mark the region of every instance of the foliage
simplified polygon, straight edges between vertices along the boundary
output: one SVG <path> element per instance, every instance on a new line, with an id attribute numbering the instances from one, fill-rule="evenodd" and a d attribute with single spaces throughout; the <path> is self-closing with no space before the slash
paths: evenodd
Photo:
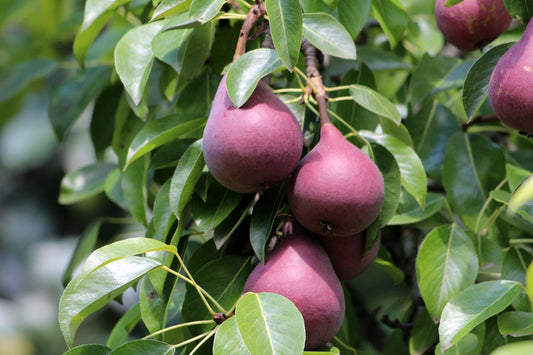
<path id="1" fill-rule="evenodd" d="M 305 62 L 300 50 L 302 35 L 322 53 L 320 72 L 328 92 L 331 120 L 348 138 L 375 159 L 387 184 L 384 207 L 374 227 L 381 228 L 382 248 L 374 266 L 367 273 L 344 284 L 348 302 L 344 324 L 330 346 L 307 354 L 399 353 L 421 354 L 434 352 L 472 354 L 512 354 L 531 348 L 533 287 L 533 179 L 533 142 L 495 120 L 486 98 L 489 77 L 499 57 L 517 40 L 531 15 L 525 1 L 505 1 L 513 16 L 521 21 L 484 52 L 463 54 L 444 44 L 433 19 L 433 4 L 423 0 L 266 0 L 272 48 L 261 48 L 265 36 L 258 28 L 247 45 L 248 52 L 232 63 L 233 51 L 252 1 L 172 0 L 86 0 L 83 19 L 63 19 L 80 25 L 73 39 L 73 56 L 67 68 L 56 53 L 9 65 L 0 73 L 0 105 L 14 107 L 19 95 L 29 93 L 30 84 L 55 77 L 49 99 L 49 117 L 58 139 L 63 141 L 83 111 L 89 108 L 95 163 L 64 175 L 59 200 L 63 204 L 74 204 L 103 193 L 143 230 L 143 237 L 117 239 L 95 250 L 103 219 L 92 222 L 82 236 L 64 278 L 66 287 L 59 304 L 59 324 L 71 354 L 259 353 L 292 354 L 303 352 L 304 334 L 302 318 L 289 300 L 273 294 L 241 294 L 256 259 L 264 260 L 271 237 L 281 234 L 288 214 L 283 185 L 256 196 L 228 191 L 213 179 L 203 161 L 201 136 L 222 71 L 227 73 L 228 92 L 235 106 L 244 104 L 261 78 L 268 76 L 272 87 L 299 119 L 304 132 L 306 153 L 317 142 L 317 103 L 305 93 Z M 131 286 L 137 291 L 138 301 L 116 324 L 105 345 L 75 345 L 75 333 L 86 317 L 116 299 Z M 138 323 L 146 331 L 144 335 L 135 330 Z"/>

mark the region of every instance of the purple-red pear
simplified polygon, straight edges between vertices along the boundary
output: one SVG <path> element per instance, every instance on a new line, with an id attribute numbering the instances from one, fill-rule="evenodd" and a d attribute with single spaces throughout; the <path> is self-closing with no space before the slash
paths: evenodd
<path id="1" fill-rule="evenodd" d="M 465 0 L 457 4 L 450 7 L 445 6 L 446 0 L 437 0 L 435 4 L 435 16 L 437 25 L 444 37 L 452 44 L 456 47 L 464 51 L 472 51 L 483 47 L 491 42 L 507 30 L 512 20 L 510 15 L 504 5 L 503 0 Z"/>
<path id="2" fill-rule="evenodd" d="M 246 103 L 239 108 L 235 108 L 227 93 L 225 77 L 224 76 L 215 95 L 210 114 L 203 135 L 203 152 L 207 167 L 216 180 L 229 189 L 239 192 L 246 193 L 262 191 L 279 183 L 288 178 L 296 166 L 300 158 L 303 144 L 303 137 L 298 121 L 289 109 L 267 86 L 260 82 Z"/>
<path id="3" fill-rule="evenodd" d="M 494 112 L 499 119 L 508 126 L 533 136 L 533 18 L 527 26 L 519 41 L 508 50 L 499 60 L 493 71 L 489 83 L 489 101 Z"/>
<path id="4" fill-rule="evenodd" d="M 260 263 L 255 267 L 248 279 L 244 288 L 244 292 L 270 292 L 279 294 L 287 298 L 294 303 L 303 316 L 306 332 L 305 349 L 311 349 L 324 345 L 333 338 L 342 325 L 345 311 L 345 302 L 342 286 L 334 271 L 328 256 L 313 235 L 301 231 L 296 234 L 290 235 L 281 240 L 267 257 L 264 265 Z"/>
<path id="5" fill-rule="evenodd" d="M 316 146 L 301 160 L 292 177 L 288 191 L 288 199 L 290 207 L 295 218 L 302 226 L 315 233 L 323 235 L 340 236 L 349 236 L 360 232 L 367 228 L 376 218 L 380 212 L 384 197 L 384 183 L 382 175 L 375 163 L 358 148 L 346 140 L 340 131 L 329 122 L 321 126 L 320 139 Z"/>
<path id="6" fill-rule="evenodd" d="M 372 248 L 365 255 L 366 239 L 366 234 L 364 231 L 355 235 L 346 237 L 321 236 L 320 241 L 327 253 L 332 263 L 334 269 L 340 280 L 349 280 L 363 273 L 369 268 L 376 258 L 378 254 L 380 245 L 380 236 L 376 239 Z"/>

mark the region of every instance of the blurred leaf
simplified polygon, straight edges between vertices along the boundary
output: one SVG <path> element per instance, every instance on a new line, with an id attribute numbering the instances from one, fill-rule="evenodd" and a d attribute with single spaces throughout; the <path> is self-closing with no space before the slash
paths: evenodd
<path id="1" fill-rule="evenodd" d="M 111 69 L 106 66 L 96 66 L 88 69 L 84 72 L 80 71 L 75 75 L 67 79 L 63 82 L 51 92 L 48 112 L 55 134 L 59 140 L 63 140 L 66 132 L 70 127 L 79 117 L 92 100 L 109 84 Z"/>
<path id="2" fill-rule="evenodd" d="M 398 207 L 398 213 L 392 217 L 388 224 L 391 225 L 400 225 L 416 223 L 424 220 L 432 216 L 440 210 L 445 205 L 446 201 L 445 196 L 436 193 L 428 192 L 424 208 L 421 208 L 415 199 L 410 194 L 404 193 L 401 194 L 400 203 Z"/>
<path id="3" fill-rule="evenodd" d="M 116 165 L 110 163 L 98 162 L 79 169 L 64 176 L 61 183 L 59 199 L 59 203 L 64 204 L 70 204 L 77 203 L 104 191 L 104 183 L 106 178 L 111 171 L 116 168 Z"/>
<path id="4" fill-rule="evenodd" d="M 93 43 L 99 34 L 108 22 L 113 16 L 114 13 L 111 11 L 107 11 L 98 16 L 94 21 L 87 26 L 82 28 L 76 35 L 74 39 L 73 48 L 73 53 L 81 68 L 85 70 L 85 64 L 86 56 L 88 52 L 90 47 Z M 88 1 L 86 6 L 88 5 L 89 1 Z"/>
<path id="5" fill-rule="evenodd" d="M 99 231 L 103 221 L 102 219 L 97 219 L 87 226 L 84 230 L 77 244 L 73 254 L 69 263 L 67 267 L 64 272 L 62 281 L 64 287 L 71 281 L 74 270 L 78 267 L 87 256 L 94 251 L 98 238 Z"/>
<path id="6" fill-rule="evenodd" d="M 515 337 L 527 336 L 533 334 L 533 314 L 530 312 L 525 312 L 509 311 L 498 315 L 498 327 L 499 331 L 504 337 L 509 335 Z"/>
<path id="7" fill-rule="evenodd" d="M 111 352 L 110 355 L 148 355 L 146 354 L 155 355 L 173 355 L 175 352 L 175 348 L 168 344 L 159 341 L 153 340 L 134 340 L 118 347 Z"/>
<path id="8" fill-rule="evenodd" d="M 398 126 L 401 122 L 401 115 L 395 106 L 387 99 L 376 91 L 362 85 L 355 84 L 350 86 L 350 94 L 354 101 L 356 102 L 366 109 L 392 121 Z"/>
<path id="9" fill-rule="evenodd" d="M 533 9 L 529 0 L 504 0 L 505 7 L 514 19 L 515 18 L 521 20 L 523 24 L 528 24 L 528 23 L 533 15 Z"/>
<path id="10" fill-rule="evenodd" d="M 127 32 L 120 40 L 115 47 L 115 68 L 125 88 L 135 105 L 139 105 L 143 96 L 151 71 L 154 58 L 151 43 L 154 38 L 164 28 L 164 21 L 158 21 L 136 27 Z"/>
<path id="11" fill-rule="evenodd" d="M 511 304 L 513 300 L 522 290 L 521 284 L 513 281 L 499 280 L 497 281 L 488 281 L 473 285 L 463 290 L 454 296 L 444 308 L 441 318 L 439 329 L 439 334 L 442 348 L 446 349 L 452 345 L 455 344 L 477 326 L 487 319 L 501 312 Z"/>
<path id="12" fill-rule="evenodd" d="M 172 115 L 147 122 L 143 128 L 139 131 L 129 146 L 126 162 L 126 167 L 138 158 L 162 145 L 200 128 L 205 124 L 206 119 L 204 118 L 197 119 L 180 124 L 179 123 L 180 116 Z"/>
<path id="13" fill-rule="evenodd" d="M 364 137 L 372 141 L 374 141 L 384 146 L 387 150 L 393 154 L 399 166 L 402 180 L 402 185 L 417 201 L 420 206 L 424 206 L 427 192 L 427 178 L 422 164 L 414 149 L 409 146 L 398 138 L 389 135 L 377 134 L 366 131 L 360 131 L 359 133 Z"/>
<path id="14" fill-rule="evenodd" d="M 352 39 L 356 38 L 365 25 L 369 16 L 372 2 L 371 0 L 361 0 L 356 2 L 352 0 L 338 0 L 338 15 L 339 21 L 346 29 L 349 33 Z"/>
<path id="15" fill-rule="evenodd" d="M 401 175 L 399 167 L 393 155 L 389 151 L 379 144 L 371 144 L 375 162 L 382 174 L 385 185 L 385 192 L 384 199 L 379 216 L 377 218 L 376 223 L 378 224 L 378 228 L 382 228 L 387 225 L 390 220 L 394 215 L 399 205 L 401 189 Z"/>
<path id="16" fill-rule="evenodd" d="M 442 180 L 450 203 L 458 215 L 468 228 L 476 232 L 487 219 L 483 216 L 478 220 L 478 216 L 489 195 L 489 191 L 493 190 L 505 177 L 505 169 L 504 165 L 505 157 L 502 149 L 483 135 L 465 134 L 459 132 L 452 136 L 448 143 L 444 159 Z"/>
<path id="17" fill-rule="evenodd" d="M 87 29 L 95 21 L 107 11 L 113 10 L 118 7 L 131 1 L 132 0 L 87 0 L 85 4 L 84 15 L 82 27 L 82 31 Z"/>
<path id="18" fill-rule="evenodd" d="M 127 342 L 131 333 L 136 326 L 140 322 L 141 318 L 140 308 L 138 302 L 136 304 L 130 307 L 121 317 L 118 322 L 116 322 L 107 339 L 106 345 L 111 348 L 115 348 L 120 345 Z"/>
<path id="19" fill-rule="evenodd" d="M 104 187 L 106 196 L 113 202 L 125 210 L 129 209 L 128 208 L 124 200 L 121 184 L 121 178 L 122 176 L 121 171 L 118 167 L 110 172 L 105 180 Z"/>
<path id="20" fill-rule="evenodd" d="M 391 52 L 368 46 L 357 46 L 357 54 L 360 60 L 367 64 L 372 71 L 397 70 L 410 70 L 414 67 L 412 64 L 407 62 L 401 57 Z"/>
<path id="21" fill-rule="evenodd" d="M 430 349 L 438 340 L 438 328 L 425 308 L 424 310 L 416 316 L 412 330 L 410 334 L 409 342 L 409 346 L 410 354 L 424 354 L 426 350 Z"/>
<path id="22" fill-rule="evenodd" d="M 123 86 L 119 84 L 106 87 L 95 101 L 94 109 L 92 114 L 90 132 L 92 141 L 97 158 L 102 158 L 106 149 L 112 144 L 113 130 L 115 123 L 115 116 L 121 100 L 123 91 Z"/>
<path id="23" fill-rule="evenodd" d="M 212 20 L 219 12 L 222 7 L 228 0 L 193 0 L 190 7 L 190 15 L 197 20 L 202 23 L 206 23 Z"/>
<path id="24" fill-rule="evenodd" d="M 34 80 L 45 77 L 53 72 L 57 68 L 58 64 L 55 60 L 39 58 L 15 65 L 14 67 L 6 68 L 0 73 L 0 103 L 1 103 L 11 98 L 21 91 L 24 87 Z"/>
<path id="25" fill-rule="evenodd" d="M 507 344 L 500 347 L 491 353 L 491 355 L 523 355 L 533 353 L 533 341 L 529 340 L 530 341 L 522 341 L 514 343 Z"/>
<path id="26" fill-rule="evenodd" d="M 111 349 L 103 345 L 95 344 L 92 344 L 88 345 L 81 345 L 74 348 L 62 354 L 65 355 L 108 355 L 111 353 Z"/>
<path id="27" fill-rule="evenodd" d="M 127 167 L 123 172 L 121 178 L 121 188 L 124 201 L 129 211 L 142 225 L 147 226 L 147 178 L 148 180 L 147 171 L 148 159 L 139 159 Z"/>
<path id="28" fill-rule="evenodd" d="M 161 187 L 155 199 L 153 209 L 153 218 L 154 228 L 156 232 L 157 237 L 164 241 L 164 237 L 166 236 L 170 221 L 173 216 L 172 210 L 170 204 L 170 199 L 169 197 L 171 181 L 169 178 Z M 176 220 L 173 217 L 172 221 Z"/>
<path id="29" fill-rule="evenodd" d="M 72 346 L 73 339 L 76 331 L 83 320 L 90 314 L 104 306 L 127 289 L 141 278 L 151 271 L 161 266 L 158 261 L 145 257 L 131 256 L 112 261 L 88 273 L 74 279 L 67 285 L 61 297 L 59 305 L 59 322 L 62 333 L 68 346 Z M 108 276 L 113 274 L 113 278 Z"/>
<path id="30" fill-rule="evenodd" d="M 270 236 L 273 226 L 279 211 L 280 205 L 286 194 L 287 186 L 286 182 L 269 189 L 262 193 L 259 199 L 254 206 L 252 212 L 252 216 L 250 226 L 250 241 L 254 251 L 261 263 L 264 263 L 266 242 Z"/>
<path id="31" fill-rule="evenodd" d="M 416 273 L 421 294 L 428 311 L 435 322 L 439 321 L 442 311 L 449 300 L 462 290 L 473 284 L 478 272 L 478 260 L 474 246 L 467 236 L 458 226 L 454 225 L 443 225 L 431 231 L 421 243 L 416 260 Z"/>
<path id="32" fill-rule="evenodd" d="M 324 0 L 300 0 L 300 4 L 305 13 L 322 12 L 329 12 L 330 10 L 330 6 L 328 6 Z"/>
<path id="33" fill-rule="evenodd" d="M 342 25 L 331 15 L 323 13 L 307 13 L 303 15 L 303 35 L 311 44 L 324 53 L 334 56 L 347 59 L 357 59 L 355 45 L 350 35 Z"/>
<path id="34" fill-rule="evenodd" d="M 402 4 L 397 0 L 372 0 L 372 9 L 375 17 L 389 40 L 391 48 L 394 48 L 400 42 L 403 37 L 408 24 L 409 18 Z"/>
<path id="35" fill-rule="evenodd" d="M 392 263 L 392 261 L 385 259 L 381 257 L 377 257 L 374 263 L 382 270 L 391 277 L 394 282 L 395 286 L 401 283 L 405 279 L 405 275 L 403 271 L 398 267 Z M 381 247 L 380 251 L 383 249 Z"/>
<path id="36" fill-rule="evenodd" d="M 162 0 L 156 7 L 152 16 L 151 21 L 153 21 L 162 17 L 168 17 L 168 16 L 181 13 L 189 9 L 192 0 Z"/>
<path id="37" fill-rule="evenodd" d="M 514 192 L 510 201 L 510 205 L 512 209 L 517 209 L 521 206 L 530 201 L 533 201 L 533 175 L 531 175 L 521 186 L 517 188 L 515 192 Z"/>
<path id="38" fill-rule="evenodd" d="M 239 107 L 245 104 L 255 89 L 260 79 L 266 75 L 280 68 L 282 64 L 275 50 L 265 48 L 261 48 L 246 53 L 238 58 L 231 66 L 228 70 L 225 83 L 227 88 L 228 94 L 235 107 Z"/>
<path id="39" fill-rule="evenodd" d="M 528 268 L 526 274 L 526 287 L 528 295 L 532 305 L 533 305 L 533 263 L 531 263 Z"/>
<path id="40" fill-rule="evenodd" d="M 488 94 L 488 87 L 491 75 L 493 70 L 500 58 L 514 43 L 505 43 L 492 48 L 483 54 L 471 67 L 464 81 L 462 100 L 463 98 L 463 105 L 469 121 L 472 119 L 486 99 Z"/>
<path id="41" fill-rule="evenodd" d="M 506 165 L 506 175 L 508 179 L 509 188 L 512 193 L 531 175 L 530 171 L 518 166 L 508 163 Z"/>
<path id="42" fill-rule="evenodd" d="M 303 23 L 301 8 L 298 0 L 265 0 L 266 8 L 269 18 L 270 29 L 274 46 L 282 63 L 286 66 L 288 70 L 292 72 L 298 61 L 303 31 L 302 29 Z"/>
<path id="43" fill-rule="evenodd" d="M 177 218 L 179 218 L 192 197 L 197 182 L 205 165 L 202 148 L 202 141 L 198 140 L 191 145 L 183 154 L 177 165 L 171 181 L 170 192 L 170 204 L 173 211 Z"/>

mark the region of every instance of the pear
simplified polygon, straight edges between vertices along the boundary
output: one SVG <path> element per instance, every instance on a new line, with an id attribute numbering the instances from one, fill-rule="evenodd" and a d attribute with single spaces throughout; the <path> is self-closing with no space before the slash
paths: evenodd
<path id="1" fill-rule="evenodd" d="M 472 51 L 483 47 L 491 42 L 507 30 L 512 20 L 511 16 L 505 7 L 503 0 L 465 0 L 457 4 L 450 7 L 445 6 L 446 0 L 437 0 L 435 4 L 435 15 L 437 26 L 445 38 L 456 47 L 464 51 Z"/>
<path id="2" fill-rule="evenodd" d="M 374 244 L 365 256 L 366 236 L 365 231 L 347 237 L 323 236 L 320 237 L 320 241 L 327 253 L 332 263 L 334 269 L 340 280 L 349 280 L 358 276 L 367 270 L 375 260 L 379 251 L 380 243 L 380 235 L 374 242 Z"/>
<path id="3" fill-rule="evenodd" d="M 294 303 L 303 316 L 306 332 L 305 349 L 312 349 L 326 344 L 337 333 L 343 322 L 345 310 L 345 300 L 341 284 L 326 253 L 312 234 L 305 232 L 298 232 L 283 238 L 267 256 L 265 264 L 258 263 L 245 283 L 244 292 L 270 292 L 279 294 L 287 298 Z"/>
<path id="4" fill-rule="evenodd" d="M 301 160 L 291 179 L 287 195 L 291 210 L 296 220 L 306 228 L 315 233 L 323 235 L 342 236 L 349 236 L 360 232 L 367 228 L 376 218 L 380 212 L 384 197 L 384 182 L 381 174 L 375 163 L 358 148 L 346 140 L 340 131 L 332 123 L 326 123 L 321 126 L 320 139 L 316 146 Z"/>
<path id="5" fill-rule="evenodd" d="M 210 113 L 203 135 L 203 151 L 206 164 L 213 177 L 224 186 L 234 191 L 245 193 L 262 191 L 287 179 L 297 165 L 301 155 L 303 143 L 303 136 L 298 121 L 289 109 L 267 86 L 260 82 L 246 103 L 239 108 L 235 108 L 230 99 L 227 92 L 225 77 L 224 76 L 215 95 Z"/>
<path id="6" fill-rule="evenodd" d="M 494 112 L 499 119 L 508 126 L 533 136 L 533 18 L 527 26 L 519 41 L 508 50 L 499 60 L 493 71 L 489 83 L 488 93 L 491 106 Z"/>

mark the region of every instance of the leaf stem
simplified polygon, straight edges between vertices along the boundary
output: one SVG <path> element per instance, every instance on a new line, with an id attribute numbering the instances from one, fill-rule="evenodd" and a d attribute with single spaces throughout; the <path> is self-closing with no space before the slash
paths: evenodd
<path id="1" fill-rule="evenodd" d="M 347 101 L 353 101 L 353 98 L 350 96 L 341 96 L 343 97 L 329 98 L 328 101 L 330 102 Z"/>
<path id="2" fill-rule="evenodd" d="M 300 88 L 283 88 L 281 89 L 272 90 L 275 92 L 273 93 L 284 93 L 293 92 L 300 93 L 305 90 L 303 90 Z"/>
<path id="3" fill-rule="evenodd" d="M 212 324 L 216 323 L 212 320 L 202 320 L 198 321 L 195 321 L 184 323 L 179 324 L 165 328 L 150 334 L 142 338 L 142 340 L 144 340 L 169 331 L 177 329 L 184 327 L 196 325 Z"/>
<path id="4" fill-rule="evenodd" d="M 206 341 L 216 333 L 217 327 L 209 332 L 208 333 L 204 338 L 204 339 L 197 344 L 189 354 L 189 355 L 193 355 Z"/>
<path id="5" fill-rule="evenodd" d="M 351 86 L 352 85 L 344 85 L 344 86 L 326 87 L 324 87 L 325 91 L 329 92 L 332 91 L 349 90 Z"/>
<path id="6" fill-rule="evenodd" d="M 492 200 L 493 200 L 491 196 L 489 194 L 489 196 L 484 203 L 480 211 L 476 220 L 476 222 L 474 230 L 475 233 L 480 233 L 479 230 L 481 219 L 485 211 Z M 507 177 L 500 182 L 494 190 L 495 191 L 499 190 L 508 180 Z"/>
<path id="7" fill-rule="evenodd" d="M 513 245 L 516 244 L 533 244 L 533 238 L 523 238 L 519 239 L 513 239 L 509 240 L 509 243 Z"/>
<path id="8" fill-rule="evenodd" d="M 292 99 L 284 101 L 282 101 L 286 104 L 293 103 L 297 103 L 301 102 L 302 98 L 301 96 L 293 99 Z"/>
<path id="9" fill-rule="evenodd" d="M 340 339 L 340 338 L 336 336 L 332 339 L 346 349 L 350 351 L 355 355 L 357 355 L 357 353 L 356 349 L 348 345 L 341 340 Z"/>
<path id="10" fill-rule="evenodd" d="M 178 348 L 193 342 L 204 337 L 208 337 L 212 335 L 209 333 L 213 333 L 217 330 L 215 329 L 206 332 L 199 335 L 184 341 L 174 345 L 172 345 L 172 348 Z"/>

